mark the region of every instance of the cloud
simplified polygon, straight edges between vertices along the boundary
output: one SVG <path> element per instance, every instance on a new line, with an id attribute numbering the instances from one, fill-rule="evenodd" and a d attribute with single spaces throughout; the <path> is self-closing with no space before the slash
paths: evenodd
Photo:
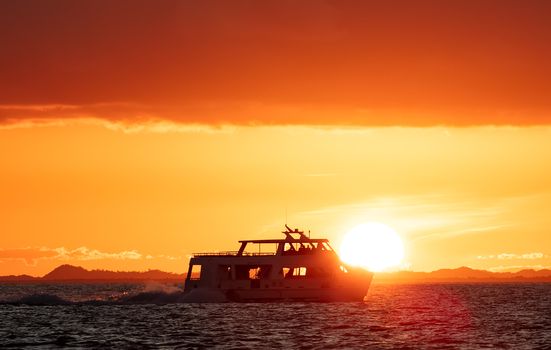
<path id="1" fill-rule="evenodd" d="M 482 260 L 495 260 L 493 259 L 502 260 L 531 260 L 542 259 L 546 257 L 546 255 L 540 252 L 533 252 L 531 253 L 520 254 L 508 253 L 503 253 L 492 255 L 481 255 L 477 256 L 477 259 Z"/>
<path id="2" fill-rule="evenodd" d="M 110 260 L 140 260 L 144 259 L 151 260 L 155 259 L 174 260 L 179 260 L 185 258 L 182 256 L 177 256 L 161 254 L 156 255 L 148 254 L 143 254 L 136 250 L 128 250 L 116 252 L 107 252 L 82 246 L 74 249 L 68 249 L 64 247 L 53 248 L 45 247 L 30 247 L 10 249 L 0 249 L 0 262 L 14 260 L 19 260 L 30 266 L 36 266 L 39 261 L 44 260 L 55 260 L 67 262 L 75 261 Z"/>
<path id="3" fill-rule="evenodd" d="M 86 247 L 81 247 L 71 250 L 62 247 L 53 249 L 53 250 L 59 254 L 54 258 L 62 260 L 101 260 L 105 259 L 128 260 L 138 260 L 142 258 L 142 254 L 141 254 L 135 250 L 125 251 L 113 253 L 103 252 L 95 249 L 91 249 Z"/>
<path id="4" fill-rule="evenodd" d="M 106 252 L 86 247 L 80 247 L 73 249 L 68 249 L 64 247 L 53 248 L 43 247 L 25 247 L 27 248 L 5 249 L 0 249 L 0 261 L 15 260 L 19 260 L 23 261 L 30 266 L 36 266 L 37 262 L 41 260 L 77 261 L 102 260 L 112 259 L 117 260 L 133 260 L 150 259 L 151 255 L 144 255 L 135 250 L 129 250 L 117 252 Z"/>
<path id="5" fill-rule="evenodd" d="M 523 265 L 505 266 L 501 265 L 488 268 L 489 271 L 496 272 L 515 272 L 521 270 L 530 269 L 534 270 L 551 269 L 551 265 L 546 265 L 537 264 L 533 265 Z"/>
<path id="6" fill-rule="evenodd" d="M 116 2 L 88 0 L 56 0 L 52 3 L 38 0 L 0 2 L 0 41 L 3 53 L 0 58 L 0 123 L 10 125 L 38 121 L 89 118 L 132 126 L 159 121 L 176 124 L 205 125 L 319 125 L 340 126 L 519 125 L 550 124 L 551 120 L 549 97 L 551 78 L 551 24 L 543 14 L 548 12 L 547 1 L 527 0 L 521 10 L 515 2 L 489 2 L 488 6 L 480 6 L 476 1 L 448 0 L 428 0 L 425 7 L 409 0 L 377 1 L 294 1 L 266 0 L 261 2 L 210 0 L 203 1 L 121 0 Z M 464 21 L 475 16 L 477 21 Z"/>
<path id="7" fill-rule="evenodd" d="M 139 107 L 126 107 L 116 104 L 104 104 L 99 106 L 64 106 L 52 105 L 24 106 L 0 106 L 0 130 L 6 130 L 45 127 L 58 127 L 80 125 L 100 126 L 114 131 L 118 131 L 128 134 L 147 132 L 152 133 L 165 133 L 169 132 L 188 133 L 232 133 L 236 128 L 228 124 L 210 124 L 202 122 L 180 121 L 176 118 L 172 118 L 169 114 L 162 116 L 139 112 Z"/>
<path id="8" fill-rule="evenodd" d="M 7 260 L 21 260 L 25 262 L 26 265 L 35 266 L 37 261 L 43 259 L 55 259 L 59 255 L 57 251 L 46 248 L 17 248 L 15 249 L 0 249 L 0 261 Z"/>
<path id="9" fill-rule="evenodd" d="M 180 256 L 175 256 L 160 254 L 162 255 L 158 255 L 155 257 L 169 260 L 179 260 L 183 258 Z"/>
<path id="10" fill-rule="evenodd" d="M 162 106 L 158 105 L 129 104 L 110 102 L 86 105 L 0 105 L 0 129 L 9 129 L 45 126 L 61 126 L 80 123 L 101 125 L 113 130 L 128 132 L 191 132 L 195 131 L 226 132 L 230 131 L 236 126 L 255 126 L 294 125 L 336 128 L 340 132 L 353 132 L 355 127 L 377 127 L 400 126 L 425 127 L 442 125 L 464 127 L 483 125 L 503 125 L 526 126 L 551 124 L 551 109 L 547 111 L 527 109 L 514 110 L 455 108 L 448 110 L 436 110 L 429 107 L 421 109 L 413 107 L 384 108 L 380 107 L 363 110 L 351 105 L 305 104 L 270 104 L 254 101 L 242 101 L 222 102 L 211 101 L 206 103 L 192 102 L 185 105 Z"/>

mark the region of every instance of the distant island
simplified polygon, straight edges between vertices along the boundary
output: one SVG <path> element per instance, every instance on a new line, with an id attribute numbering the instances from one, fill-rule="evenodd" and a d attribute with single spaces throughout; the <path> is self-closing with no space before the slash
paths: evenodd
<path id="1" fill-rule="evenodd" d="M 424 272 L 404 271 L 375 273 L 374 282 L 391 283 L 455 283 L 459 282 L 470 283 L 488 283 L 511 282 L 551 282 L 551 270 L 547 269 L 537 270 L 527 269 L 516 272 L 493 272 L 485 270 L 479 270 L 466 267 L 451 269 L 442 269 L 430 272 Z"/>
<path id="2" fill-rule="evenodd" d="M 118 282 L 143 281 L 185 281 L 185 274 L 179 274 L 166 272 L 158 270 L 150 270 L 143 272 L 109 271 L 110 270 L 88 270 L 82 267 L 65 264 L 56 268 L 47 274 L 41 277 L 35 277 L 27 275 L 7 276 L 0 276 L 0 282 L 35 282 L 39 283 L 50 282 L 105 282 L 114 281 Z"/>
<path id="3" fill-rule="evenodd" d="M 466 267 L 451 269 L 442 269 L 430 272 L 422 272 L 404 271 L 375 273 L 374 283 L 477 283 L 526 282 L 551 282 L 551 269 L 535 270 L 529 269 L 516 272 L 493 272 L 485 270 L 479 270 Z M 23 275 L 0 276 L 0 283 L 39 283 L 62 282 L 139 282 L 151 281 L 184 282 L 186 274 L 171 273 L 158 270 L 150 270 L 143 272 L 135 272 L 100 270 L 88 270 L 82 267 L 65 264 L 58 267 L 42 277 Z"/>

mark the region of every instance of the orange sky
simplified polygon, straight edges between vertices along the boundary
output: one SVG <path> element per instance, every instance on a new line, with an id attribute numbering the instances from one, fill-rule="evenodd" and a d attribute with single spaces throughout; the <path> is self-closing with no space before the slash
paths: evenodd
<path id="1" fill-rule="evenodd" d="M 367 221 L 380 221 L 394 227 L 406 241 L 406 267 L 419 270 L 466 265 L 481 268 L 494 268 L 550 265 L 551 187 L 551 127 L 389 128 L 240 127 L 218 129 L 153 126 L 149 129 L 129 131 L 111 129 L 95 124 L 79 122 L 71 125 L 40 127 L 35 126 L 0 130 L 0 161 L 4 169 L 0 175 L 0 217 L 3 248 L 0 252 L 0 273 L 43 273 L 60 263 L 68 262 L 92 268 L 133 269 L 159 268 L 184 272 L 189 253 L 198 251 L 236 249 L 237 239 L 278 236 L 284 222 L 287 207 L 289 224 L 312 230 L 313 235 L 330 237 L 337 247 L 343 234 L 357 224 Z"/>
<path id="2" fill-rule="evenodd" d="M 338 242 L 352 226 L 367 221 L 381 221 L 395 228 L 405 241 L 406 257 L 403 268 L 426 270 L 464 265 L 495 270 L 551 267 L 550 215 L 551 199 L 551 43 L 550 3 L 546 1 L 433 1 L 129 1 L 1 1 L 0 7 L 0 275 L 26 273 L 40 276 L 61 263 L 122 270 L 156 268 L 184 273 L 189 255 L 194 251 L 234 249 L 237 239 L 278 235 L 288 210 L 288 222 Z"/>

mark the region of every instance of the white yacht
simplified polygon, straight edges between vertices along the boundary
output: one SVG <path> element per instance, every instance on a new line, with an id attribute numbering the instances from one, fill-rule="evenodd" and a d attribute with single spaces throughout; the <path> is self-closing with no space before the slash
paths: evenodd
<path id="1" fill-rule="evenodd" d="M 277 301 L 362 301 L 367 293 L 373 274 L 363 269 L 349 266 L 343 263 L 330 245 L 327 239 L 310 238 L 297 229 L 291 229 L 285 224 L 284 239 L 242 240 L 238 251 L 207 253 L 195 253 L 190 260 L 185 286 L 185 294 L 190 301 L 213 302 L 237 301 L 242 302 Z M 261 250 L 270 245 L 274 250 L 267 252 Z"/>

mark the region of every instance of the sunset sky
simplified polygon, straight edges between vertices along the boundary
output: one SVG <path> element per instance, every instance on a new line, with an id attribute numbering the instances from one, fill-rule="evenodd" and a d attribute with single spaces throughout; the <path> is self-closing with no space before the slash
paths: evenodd
<path id="1" fill-rule="evenodd" d="M 118 270 L 143 270 L 154 268 L 184 273 L 190 254 L 199 251 L 236 249 L 238 239 L 278 237 L 285 223 L 311 231 L 312 236 L 327 236 L 337 248 L 345 232 L 366 221 L 382 222 L 394 228 L 405 242 L 405 259 L 401 268 L 422 271 L 464 266 L 500 271 L 551 268 L 551 1 L 464 0 L 389 1 L 198 1 L 4 0 L 0 4 L 0 273 L 42 275 L 62 263 Z"/>

